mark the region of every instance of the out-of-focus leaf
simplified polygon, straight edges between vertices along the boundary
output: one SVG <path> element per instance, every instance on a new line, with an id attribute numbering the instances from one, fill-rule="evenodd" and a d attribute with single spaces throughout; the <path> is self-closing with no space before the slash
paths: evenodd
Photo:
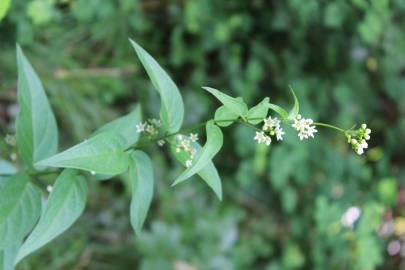
<path id="1" fill-rule="evenodd" d="M 1 0 L 0 3 L 0 21 L 5 17 L 9 9 L 11 4 L 11 0 Z"/>
<path id="2" fill-rule="evenodd" d="M 20 110 L 16 120 L 16 136 L 18 148 L 25 163 L 30 167 L 38 161 L 53 155 L 57 152 L 58 142 L 58 131 L 54 115 L 50 106 L 41 82 L 31 65 L 24 55 L 20 47 L 17 45 L 18 81 L 18 101 Z"/>
<path id="3" fill-rule="evenodd" d="M 125 172 L 128 168 L 129 162 L 129 155 L 124 151 L 126 142 L 119 134 L 112 132 L 105 132 L 97 135 L 54 156 L 39 162 L 39 165 L 56 167 L 82 169 L 96 173 L 113 175 Z"/>
<path id="4" fill-rule="evenodd" d="M 152 83 L 159 93 L 161 98 L 161 103 L 160 116 L 166 129 L 170 132 L 177 132 L 180 128 L 182 124 L 184 115 L 184 104 L 180 93 L 176 85 L 166 72 L 161 67 L 154 58 L 135 42 L 130 39 L 131 44 L 134 48 Z"/>
<path id="5" fill-rule="evenodd" d="M 95 131 L 95 135 L 99 134 L 103 132 L 114 132 L 120 134 L 125 141 L 124 146 L 126 148 L 137 142 L 139 138 L 139 134 L 136 130 L 136 125 L 142 121 L 141 108 L 139 104 L 132 112 L 126 115 L 112 121 L 104 125 Z"/>
<path id="6" fill-rule="evenodd" d="M 0 182 L 0 249 L 7 248 L 21 242 L 25 236 L 29 233 L 36 223 L 39 217 L 41 209 L 41 195 L 39 190 L 29 182 L 29 177 L 21 173 L 20 173 L 7 178 Z"/>
<path id="7" fill-rule="evenodd" d="M 45 208 L 37 225 L 21 247 L 18 253 L 15 264 L 17 263 L 30 254 L 48 243 L 68 229 L 78 218 L 84 210 L 87 197 L 87 183 L 85 178 L 78 176 L 76 170 L 68 169 L 63 171 L 57 179 L 46 203 Z"/>
<path id="8" fill-rule="evenodd" d="M 140 151 L 134 151 L 131 156 L 131 162 L 129 172 L 129 177 L 131 181 L 132 189 L 132 196 L 130 208 L 130 216 L 131 224 L 136 233 L 136 234 L 140 234 L 143 225 L 145 220 L 152 200 L 153 194 L 154 179 L 153 172 L 152 164 L 150 159 L 144 152 Z"/>

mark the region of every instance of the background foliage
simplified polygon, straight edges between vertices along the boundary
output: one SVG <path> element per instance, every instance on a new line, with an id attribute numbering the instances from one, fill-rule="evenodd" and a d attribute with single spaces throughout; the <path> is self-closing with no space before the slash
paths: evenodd
<path id="1" fill-rule="evenodd" d="M 405 257 L 405 246 L 400 254 L 389 256 L 386 244 L 404 236 L 405 172 L 405 31 L 405 2 L 401 0 L 265 1 L 216 1 L 198 0 L 176 1 L 154 0 L 143 1 L 125 0 L 14 0 L 7 15 L 0 23 L 0 130 L 2 137 L 13 133 L 16 110 L 16 72 L 15 43 L 19 42 L 43 80 L 61 130 L 60 139 L 65 148 L 83 139 L 102 124 L 129 111 L 138 102 L 142 102 L 144 115 L 157 118 L 159 112 L 158 97 L 129 44 L 128 37 L 133 38 L 153 55 L 178 84 L 185 99 L 185 125 L 207 119 L 219 104 L 200 87 L 207 84 L 235 96 L 241 96 L 252 106 L 267 96 L 284 104 L 291 103 L 288 85 L 294 86 L 303 114 L 315 119 L 348 127 L 357 122 L 367 122 L 373 131 L 370 149 L 364 157 L 357 157 L 339 134 L 324 129 L 314 141 L 300 142 L 291 131 L 283 143 L 267 148 L 254 144 L 252 131 L 236 125 L 226 131 L 224 148 L 214 160 L 224 182 L 224 198 L 221 204 L 202 181 L 195 180 L 170 188 L 171 182 L 181 171 L 180 167 L 156 146 L 146 150 L 152 154 L 156 181 L 155 194 L 144 232 L 138 237 L 133 237 L 128 218 L 130 187 L 118 179 L 90 183 L 86 212 L 67 233 L 23 262 L 20 269 L 359 269 L 405 269 L 401 254 Z M 362 214 L 354 229 L 341 227 L 341 215 L 352 205 L 360 206 Z M 14 150 L 2 140 L 0 144 L 1 158 L 11 160 Z"/>

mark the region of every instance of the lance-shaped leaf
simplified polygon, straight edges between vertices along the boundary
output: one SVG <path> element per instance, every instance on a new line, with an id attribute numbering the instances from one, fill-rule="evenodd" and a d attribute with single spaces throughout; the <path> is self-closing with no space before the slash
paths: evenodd
<path id="1" fill-rule="evenodd" d="M 197 173 L 207 184 L 214 192 L 221 201 L 222 199 L 222 185 L 220 177 L 216 168 L 212 161 L 209 161 L 207 165 Z M 171 151 L 173 155 L 182 165 L 186 167 L 186 163 L 189 158 L 189 154 L 183 151 L 176 151 L 176 145 L 173 141 L 171 144 Z M 192 142 L 192 147 L 197 150 L 197 153 L 201 154 L 202 148 L 197 142 Z"/>
<path id="2" fill-rule="evenodd" d="M 214 118 L 215 122 L 218 126 L 225 127 L 229 126 L 230 125 L 235 121 L 236 121 L 239 116 L 239 115 L 229 110 L 226 106 L 222 105 L 216 110 Z"/>
<path id="3" fill-rule="evenodd" d="M 0 270 L 13 270 L 14 268 L 14 263 L 20 244 L 16 244 L 18 245 L 11 246 L 4 249 L 0 249 Z"/>
<path id="4" fill-rule="evenodd" d="M 290 85 L 290 90 L 292 94 L 294 99 L 294 103 L 293 107 L 290 112 L 288 118 L 291 119 L 295 119 L 299 113 L 299 102 L 297 97 L 291 86 Z"/>
<path id="5" fill-rule="evenodd" d="M 20 47 L 17 45 L 18 80 L 18 101 L 20 110 L 16 120 L 16 136 L 18 148 L 22 158 L 27 166 L 31 167 L 38 161 L 54 155 L 57 151 L 58 139 L 58 133 L 55 118 L 50 106 L 41 82 L 34 70 L 24 55 Z"/>
<path id="6" fill-rule="evenodd" d="M 240 98 L 234 98 L 230 96 L 225 94 L 218 90 L 210 87 L 201 87 L 205 90 L 209 92 L 213 95 L 225 106 L 232 112 L 238 115 L 238 116 L 245 117 L 248 111 L 248 108 L 245 102 Z"/>
<path id="7" fill-rule="evenodd" d="M 249 110 L 247 115 L 247 119 L 249 123 L 253 124 L 257 124 L 261 122 L 267 116 L 269 108 L 269 99 L 270 98 L 266 97 L 258 104 L 250 109 Z"/>
<path id="8" fill-rule="evenodd" d="M 182 124 L 184 115 L 184 106 L 183 101 L 177 86 L 169 76 L 162 68 L 153 57 L 134 41 L 130 39 L 132 45 L 136 52 L 152 83 L 159 93 L 161 100 L 160 116 L 165 127 L 170 132 L 177 132 L 180 128 Z"/>
<path id="9" fill-rule="evenodd" d="M 41 195 L 39 190 L 29 182 L 29 177 L 21 173 L 3 179 L 0 183 L 0 249 L 3 249 L 21 242 L 26 235 L 30 232 L 36 223 L 40 215 L 41 207 Z"/>
<path id="10" fill-rule="evenodd" d="M 132 159 L 129 171 L 129 178 L 131 182 L 132 190 L 132 197 L 130 207 L 130 218 L 131 224 L 136 233 L 136 234 L 140 234 L 143 225 L 145 220 L 152 200 L 153 194 L 154 179 L 153 172 L 152 164 L 150 159 L 144 152 L 140 151 L 134 151 L 131 156 Z"/>
<path id="11" fill-rule="evenodd" d="M 45 245 L 68 229 L 78 218 L 84 210 L 87 196 L 87 181 L 82 177 L 77 175 L 77 171 L 69 169 L 63 171 L 60 176 L 56 179 L 53 189 L 46 203 L 45 208 L 37 225 L 21 247 L 18 253 L 15 264 L 17 263 L 27 256 Z"/>
<path id="12" fill-rule="evenodd" d="M 222 146 L 223 142 L 223 135 L 220 128 L 214 124 L 213 119 L 206 124 L 206 128 L 207 140 L 204 146 L 201 151 L 195 158 L 192 165 L 185 170 L 175 181 L 173 184 L 174 185 L 184 181 L 202 170 L 212 159 L 218 152 Z"/>
<path id="13" fill-rule="evenodd" d="M 132 112 L 126 115 L 116 119 L 104 125 L 95 131 L 94 136 L 103 132 L 115 132 L 121 135 L 125 142 L 123 147 L 127 148 L 137 142 L 139 138 L 139 134 L 136 130 L 136 125 L 142 121 L 141 107 L 139 104 Z"/>
<path id="14" fill-rule="evenodd" d="M 282 119 L 284 120 L 288 119 L 288 112 L 284 110 L 284 109 L 279 106 L 275 104 L 270 103 L 268 106 L 269 108 L 270 109 L 274 111 L 281 116 Z"/>
<path id="15" fill-rule="evenodd" d="M 93 137 L 54 156 L 40 162 L 37 164 L 44 166 L 81 169 L 101 174 L 109 174 L 111 175 L 123 173 L 127 170 L 129 163 L 129 157 L 125 151 L 125 141 L 120 134 L 112 132 L 104 132 Z"/>

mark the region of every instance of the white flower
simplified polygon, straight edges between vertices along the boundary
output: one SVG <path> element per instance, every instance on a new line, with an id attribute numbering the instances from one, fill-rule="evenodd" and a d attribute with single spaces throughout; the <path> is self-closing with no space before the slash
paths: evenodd
<path id="1" fill-rule="evenodd" d="M 256 134 L 254 138 L 254 140 L 255 140 L 259 143 L 265 142 L 264 141 L 266 135 L 263 133 L 265 132 L 256 132 Z"/>
<path id="2" fill-rule="evenodd" d="M 276 127 L 274 131 L 276 136 L 277 141 L 282 140 L 283 140 L 283 135 L 285 134 L 283 130 L 279 125 L 278 127 Z"/>
<path id="3" fill-rule="evenodd" d="M 269 146 L 271 143 L 271 137 L 269 136 L 265 136 L 264 138 L 264 142 L 266 146 Z"/>
<path id="4" fill-rule="evenodd" d="M 139 133 L 144 132 L 146 128 L 147 124 L 146 122 L 144 123 L 140 122 L 142 123 L 137 124 L 136 127 L 136 131 Z"/>
<path id="5" fill-rule="evenodd" d="M 266 135 L 265 134 L 265 133 L 261 131 L 262 132 L 256 132 L 256 136 L 254 137 L 254 141 L 255 140 L 259 143 L 263 143 L 268 146 L 271 144 L 271 137 Z"/>
<path id="6" fill-rule="evenodd" d="M 155 136 L 158 132 L 156 128 L 155 127 L 155 126 L 147 124 L 146 128 L 146 132 L 153 136 L 154 134 Z"/>
<path id="7" fill-rule="evenodd" d="M 192 160 L 187 160 L 185 164 L 186 167 L 191 167 L 192 165 Z"/>
<path id="8" fill-rule="evenodd" d="M 53 190 L 53 186 L 49 185 L 46 187 L 46 189 L 50 194 Z"/>
<path id="9" fill-rule="evenodd" d="M 361 210 L 360 208 L 356 206 L 351 206 L 353 207 L 349 207 L 342 216 L 341 219 L 341 224 L 345 227 L 349 228 L 353 228 L 355 223 L 359 218 L 361 214 Z"/>
<path id="10" fill-rule="evenodd" d="M 198 135 L 199 134 L 194 133 L 196 134 L 191 133 L 190 132 L 189 137 L 192 142 L 197 142 L 199 140 Z"/>
<path id="11" fill-rule="evenodd" d="M 314 138 L 314 133 L 318 132 L 317 131 L 315 127 L 315 126 L 312 125 L 314 120 L 310 119 L 301 118 L 303 117 L 300 115 L 296 115 L 298 116 L 294 119 L 294 124 L 293 122 L 292 127 L 296 129 L 298 132 L 298 138 L 299 136 L 300 140 L 307 139 L 310 137 Z"/>
<path id="12" fill-rule="evenodd" d="M 163 140 L 158 140 L 157 142 L 158 146 L 162 147 L 165 143 L 165 141 Z"/>
<path id="13" fill-rule="evenodd" d="M 267 130 L 279 127 L 280 125 L 280 120 L 276 117 L 272 118 L 270 115 L 268 118 L 263 120 L 264 121 L 264 125 L 263 125 L 262 129 L 266 131 Z"/>
<path id="14" fill-rule="evenodd" d="M 161 120 L 159 120 L 154 118 L 152 119 L 148 119 L 149 122 L 153 125 L 158 128 L 162 126 L 162 124 Z"/>

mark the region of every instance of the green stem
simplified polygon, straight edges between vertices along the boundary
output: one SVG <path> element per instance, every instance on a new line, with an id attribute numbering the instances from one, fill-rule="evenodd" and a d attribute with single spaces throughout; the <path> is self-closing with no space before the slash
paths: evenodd
<path id="1" fill-rule="evenodd" d="M 326 127 L 329 128 L 337 130 L 345 134 L 346 134 L 346 131 L 336 126 L 329 124 L 319 122 L 315 122 L 314 124 L 313 122 L 313 125 Z"/>

